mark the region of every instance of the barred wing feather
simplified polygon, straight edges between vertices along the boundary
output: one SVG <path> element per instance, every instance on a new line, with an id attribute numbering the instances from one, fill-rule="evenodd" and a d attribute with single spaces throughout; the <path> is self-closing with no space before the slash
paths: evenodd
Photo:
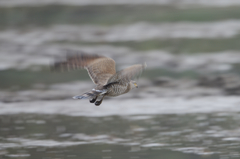
<path id="1" fill-rule="evenodd" d="M 139 77 L 142 73 L 143 71 L 146 67 L 147 66 L 146 63 L 145 64 L 141 64 L 133 65 L 122 70 L 116 73 L 116 74 L 109 78 L 108 82 L 107 82 L 108 84 L 113 83 L 119 82 L 120 83 L 127 83 L 134 79 L 134 78 Z"/>
<path id="2" fill-rule="evenodd" d="M 111 77 L 116 73 L 115 66 L 115 62 L 113 59 L 103 56 L 96 55 L 92 55 L 81 53 L 79 54 L 71 55 L 67 55 L 66 60 L 58 62 L 55 62 L 53 67 L 54 69 L 63 70 L 72 70 L 81 68 L 85 68 L 87 70 L 90 77 L 95 84 L 100 85 L 105 85 L 109 79 Z"/>

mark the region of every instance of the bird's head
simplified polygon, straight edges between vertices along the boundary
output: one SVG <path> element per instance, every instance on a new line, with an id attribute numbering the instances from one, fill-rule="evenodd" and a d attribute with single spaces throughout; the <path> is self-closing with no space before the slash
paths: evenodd
<path id="1" fill-rule="evenodd" d="M 138 88 L 137 82 L 136 81 L 131 81 L 131 83 L 130 81 L 131 85 L 132 90 L 134 88 Z"/>

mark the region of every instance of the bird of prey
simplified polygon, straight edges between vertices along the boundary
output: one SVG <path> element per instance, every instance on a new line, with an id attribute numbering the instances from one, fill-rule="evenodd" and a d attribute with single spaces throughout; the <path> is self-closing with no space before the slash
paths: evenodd
<path id="1" fill-rule="evenodd" d="M 133 65 L 122 70 L 116 73 L 115 66 L 115 61 L 111 58 L 99 55 L 92 55 L 84 53 L 77 53 L 73 54 L 67 55 L 65 61 L 55 62 L 53 66 L 54 69 L 67 70 L 77 69 L 81 68 L 85 68 L 88 72 L 89 75 L 96 87 L 90 91 L 80 95 L 74 96 L 73 99 L 89 99 L 90 103 L 95 103 L 96 106 L 99 106 L 103 102 L 104 97 L 108 96 L 112 97 L 121 95 L 127 93 L 132 89 L 138 87 L 136 81 L 134 81 L 134 78 L 139 77 L 144 69 L 146 68 L 146 64 L 139 64 Z"/>

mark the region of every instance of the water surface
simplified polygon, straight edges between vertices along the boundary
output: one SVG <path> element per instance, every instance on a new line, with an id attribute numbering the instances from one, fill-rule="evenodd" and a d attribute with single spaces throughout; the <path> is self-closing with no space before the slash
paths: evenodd
<path id="1" fill-rule="evenodd" d="M 147 158 L 151 159 L 158 158 L 168 158 L 177 159 L 182 158 L 186 159 L 195 158 L 207 158 L 211 159 L 220 158 L 240 158 L 239 154 L 240 148 L 240 125 L 239 121 L 240 117 L 240 113 L 215 113 L 211 114 L 197 113 L 199 114 L 165 115 L 141 115 L 119 116 L 91 117 L 74 117 L 62 115 L 43 115 L 29 114 L 7 115 L 1 115 L 0 120 L 0 155 L 4 158 L 32 158 L 36 159 L 69 158 L 106 158 L 143 158 Z"/>

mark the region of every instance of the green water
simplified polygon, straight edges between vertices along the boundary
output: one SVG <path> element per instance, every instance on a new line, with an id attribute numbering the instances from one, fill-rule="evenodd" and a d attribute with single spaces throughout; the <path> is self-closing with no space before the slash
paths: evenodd
<path id="1" fill-rule="evenodd" d="M 20 7 L 1 7 L 0 10 L 0 28 L 12 27 L 41 26 L 50 26 L 54 24 L 83 24 L 104 25 L 125 24 L 142 21 L 153 22 L 157 23 L 160 22 L 179 22 L 183 21 L 204 22 L 208 21 L 208 22 L 225 20 L 232 19 L 240 19 L 240 11 L 239 6 L 231 7 L 217 8 L 219 7 L 213 8 L 209 7 L 203 8 L 177 8 L 173 6 L 145 5 L 104 5 L 100 6 L 96 5 L 82 6 L 75 6 L 53 5 L 43 5 L 45 6 L 28 7 L 24 6 Z"/>

